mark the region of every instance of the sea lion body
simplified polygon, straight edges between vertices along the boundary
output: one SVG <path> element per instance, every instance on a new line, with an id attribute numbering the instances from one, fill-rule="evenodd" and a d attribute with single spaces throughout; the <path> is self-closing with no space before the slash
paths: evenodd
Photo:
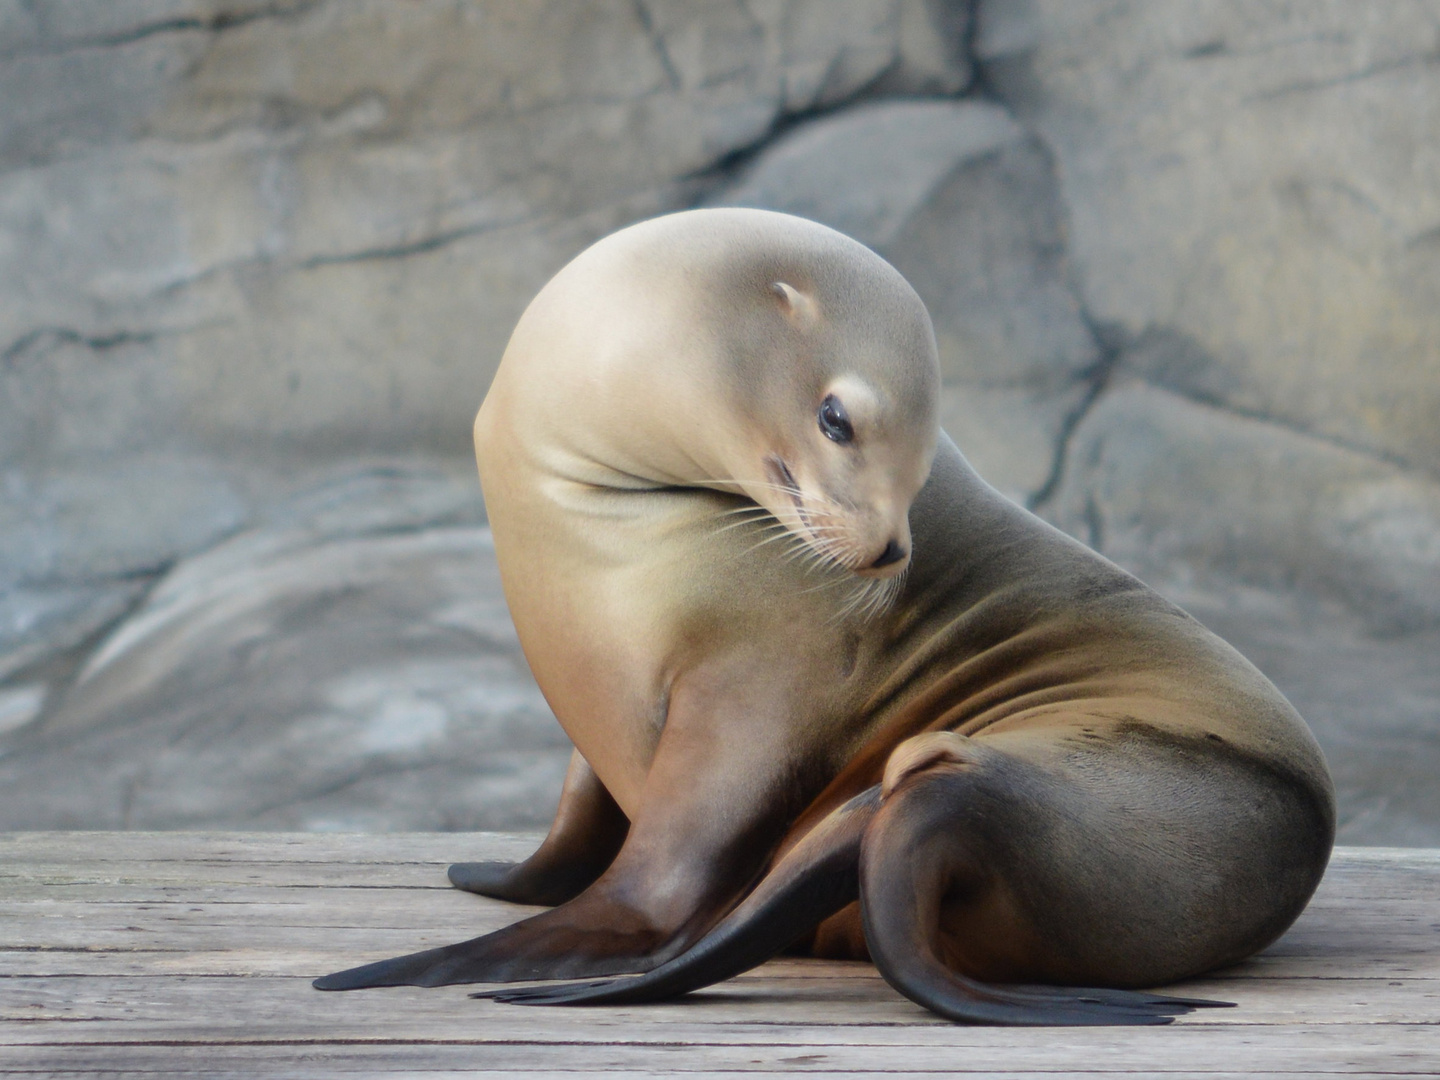
<path id="1" fill-rule="evenodd" d="M 477 451 L 504 587 L 528 661 L 577 751 L 552 835 L 527 864 L 456 866 L 451 879 L 478 892 L 562 906 L 495 935 L 327 977 L 324 987 L 570 977 L 656 969 L 647 986 L 691 985 L 802 935 L 819 955 L 871 955 L 902 992 L 956 1019 L 1009 1023 L 1155 1022 L 1182 1008 L 1153 998 L 1000 991 L 979 981 L 1130 987 L 1161 984 L 1237 960 L 1274 940 L 1300 912 L 1323 872 L 1334 833 L 1333 797 L 1323 757 L 1303 722 L 1273 686 L 1234 650 L 1138 581 L 986 486 L 935 424 L 937 369 L 927 315 L 908 285 L 873 253 L 818 225 L 761 211 L 697 211 L 646 222 L 599 243 L 554 278 L 523 316 L 476 422 Z M 561 988 L 520 1000 L 584 1000 Z"/>

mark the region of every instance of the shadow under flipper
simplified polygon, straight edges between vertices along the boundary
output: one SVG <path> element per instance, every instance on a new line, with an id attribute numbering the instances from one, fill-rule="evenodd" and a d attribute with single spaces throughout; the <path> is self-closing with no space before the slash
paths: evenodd
<path id="1" fill-rule="evenodd" d="M 508 899 L 504 894 L 523 862 L 512 862 L 488 861 L 480 862 L 451 864 L 447 869 L 447 877 L 451 884 L 457 888 L 489 897 Z"/>

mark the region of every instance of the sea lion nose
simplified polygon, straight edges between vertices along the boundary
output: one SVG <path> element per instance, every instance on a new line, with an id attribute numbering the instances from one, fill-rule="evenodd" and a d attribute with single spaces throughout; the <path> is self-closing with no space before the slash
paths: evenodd
<path id="1" fill-rule="evenodd" d="M 893 564 L 905 558 L 907 552 L 892 538 L 877 559 L 870 565 L 870 569 L 879 569 Z"/>

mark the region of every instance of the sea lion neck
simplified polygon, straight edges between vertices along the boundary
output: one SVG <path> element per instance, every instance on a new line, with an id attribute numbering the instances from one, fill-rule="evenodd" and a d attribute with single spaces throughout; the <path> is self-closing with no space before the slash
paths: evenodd
<path id="1" fill-rule="evenodd" d="M 542 474 L 606 488 L 641 489 L 694 485 L 707 486 L 728 475 L 730 464 L 723 447 L 735 437 L 735 415 L 724 370 L 714 362 L 695 360 L 707 347 L 707 329 L 689 316 L 687 294 L 640 268 L 614 266 L 623 252 L 588 253 L 565 268 L 534 300 L 521 318 L 477 420 L 477 438 L 495 454 L 523 454 Z"/>
<path id="2" fill-rule="evenodd" d="M 598 486 L 632 489 L 697 486 L 749 495 L 768 482 L 763 463 L 787 425 L 810 425 L 811 393 L 796 391 L 804 361 L 797 362 L 793 343 L 776 339 L 796 336 L 777 314 L 765 269 L 738 265 L 734 252 L 701 252 L 679 261 L 638 227 L 639 238 L 618 234 L 575 259 L 537 296 L 520 320 L 480 418 L 483 427 L 486 410 L 505 414 L 512 437 L 544 456 L 545 471 Z"/>

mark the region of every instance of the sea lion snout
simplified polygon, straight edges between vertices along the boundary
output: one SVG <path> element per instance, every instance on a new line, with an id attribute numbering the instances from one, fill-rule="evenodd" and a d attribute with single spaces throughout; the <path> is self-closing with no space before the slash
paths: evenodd
<path id="1" fill-rule="evenodd" d="M 908 544 L 892 538 L 871 557 L 861 559 L 853 571 L 856 575 L 870 579 L 890 579 L 902 574 L 908 569 L 910 553 Z"/>
<path id="2" fill-rule="evenodd" d="M 887 543 L 884 549 L 874 562 L 870 564 L 869 570 L 880 569 L 904 560 L 907 556 L 908 552 L 892 538 Z"/>
<path id="3" fill-rule="evenodd" d="M 908 519 L 909 500 L 895 496 L 889 477 L 869 478 L 863 487 L 852 477 L 828 476 L 815 462 L 797 458 L 793 467 L 777 452 L 762 457 L 766 488 L 754 493 L 755 500 L 769 509 L 782 524 L 832 564 L 871 579 L 893 578 L 906 570 L 912 550 Z M 830 488 L 839 488 L 841 492 L 832 494 Z"/>
<path id="4" fill-rule="evenodd" d="M 908 569 L 912 551 L 912 542 L 907 513 L 898 513 L 891 507 L 873 509 L 868 513 L 857 513 L 852 527 L 854 531 L 854 555 L 849 564 L 855 574 L 871 579 L 886 579 L 898 576 Z"/>

